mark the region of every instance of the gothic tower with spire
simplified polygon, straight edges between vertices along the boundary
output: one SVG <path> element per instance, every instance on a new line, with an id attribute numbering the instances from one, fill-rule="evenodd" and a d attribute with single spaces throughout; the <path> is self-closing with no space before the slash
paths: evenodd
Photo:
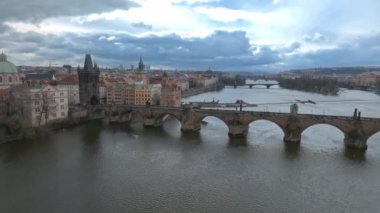
<path id="1" fill-rule="evenodd" d="M 138 70 L 139 72 L 143 72 L 145 67 L 145 66 L 141 57 L 140 56 L 140 60 L 138 66 Z"/>
<path id="2" fill-rule="evenodd" d="M 80 104 L 83 105 L 95 105 L 99 103 L 99 77 L 100 71 L 96 63 L 93 65 L 92 59 L 90 54 L 86 54 L 85 59 L 84 65 L 83 69 L 78 68 L 79 88 L 79 94 Z"/>

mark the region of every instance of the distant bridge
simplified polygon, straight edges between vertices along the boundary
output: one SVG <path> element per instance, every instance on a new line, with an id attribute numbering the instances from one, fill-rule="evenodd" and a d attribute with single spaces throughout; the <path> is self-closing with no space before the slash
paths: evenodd
<path id="1" fill-rule="evenodd" d="M 256 81 L 246 80 L 245 84 L 243 85 L 248 86 L 250 87 L 248 88 L 252 88 L 254 86 L 266 86 L 267 90 L 268 89 L 272 86 L 278 85 L 280 84 L 276 81 L 268 81 L 260 80 Z M 234 84 L 234 88 L 237 88 L 237 86 L 238 85 Z"/>
<path id="2" fill-rule="evenodd" d="M 138 121 L 142 122 L 145 127 L 157 127 L 162 125 L 168 115 L 175 117 L 181 124 L 181 130 L 185 132 L 192 132 L 200 130 L 201 126 L 201 121 L 206 117 L 210 116 L 218 118 L 224 122 L 228 128 L 228 133 L 230 137 L 242 137 L 246 136 L 250 123 L 259 120 L 265 120 L 273 122 L 284 132 L 284 142 L 300 144 L 302 132 L 313 125 L 322 124 L 328 124 L 337 128 L 343 132 L 345 136 L 344 140 L 345 146 L 364 150 L 367 149 L 367 140 L 373 135 L 380 131 L 380 118 L 358 118 L 342 116 L 333 116 L 305 114 L 276 113 L 272 112 L 238 111 L 207 109 L 199 109 L 164 107 L 134 106 L 127 105 L 119 106 L 97 106 L 92 109 L 93 113 L 97 111 L 103 114 L 103 122 L 107 124 L 111 122 L 133 122 Z"/>

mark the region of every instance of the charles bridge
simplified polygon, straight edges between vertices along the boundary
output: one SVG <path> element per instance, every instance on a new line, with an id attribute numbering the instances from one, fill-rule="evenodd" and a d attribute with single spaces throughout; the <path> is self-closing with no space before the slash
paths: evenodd
<path id="1" fill-rule="evenodd" d="M 328 124 L 337 128 L 343 132 L 345 137 L 344 142 L 346 147 L 361 149 L 367 149 L 367 140 L 373 135 L 380 131 L 380 118 L 367 118 L 339 116 L 318 115 L 306 114 L 284 113 L 246 111 L 240 111 L 207 109 L 179 108 L 169 107 L 139 106 L 124 105 L 117 106 L 106 105 L 93 107 L 92 111 L 94 115 L 99 114 L 105 124 L 113 122 L 120 123 L 141 121 L 145 127 L 160 127 L 169 116 L 176 118 L 181 124 L 181 130 L 184 132 L 195 132 L 200 130 L 202 120 L 206 117 L 210 116 L 218 118 L 227 124 L 229 137 L 245 137 L 248 132 L 249 124 L 258 120 L 266 120 L 275 123 L 284 133 L 283 142 L 300 144 L 302 132 L 313 125 L 322 124 Z"/>

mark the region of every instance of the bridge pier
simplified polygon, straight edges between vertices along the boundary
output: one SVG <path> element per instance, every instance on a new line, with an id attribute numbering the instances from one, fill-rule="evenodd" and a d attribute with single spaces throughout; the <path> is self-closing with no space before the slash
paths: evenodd
<path id="1" fill-rule="evenodd" d="M 241 138 L 246 137 L 246 136 L 248 132 L 248 127 L 250 126 L 246 125 L 229 125 L 228 128 L 229 126 L 229 131 L 228 133 L 229 137 L 234 138 Z"/>
<path id="2" fill-rule="evenodd" d="M 159 126 L 156 124 L 156 120 L 153 116 L 153 118 L 149 117 L 150 118 L 144 118 L 143 121 L 143 127 L 149 128 L 153 128 Z"/>
<path id="3" fill-rule="evenodd" d="M 285 133 L 283 140 L 284 142 L 289 143 L 296 144 L 300 144 L 301 140 L 301 134 L 295 133 L 296 132 L 291 132 L 289 133 Z"/>
<path id="4" fill-rule="evenodd" d="M 254 85 L 249 85 L 249 88 L 252 88 L 253 86 Z"/>
<path id="5" fill-rule="evenodd" d="M 284 136 L 283 141 L 287 143 L 298 144 L 300 144 L 301 140 L 301 136 L 302 132 L 298 126 L 296 125 L 297 121 L 292 118 L 288 121 L 289 123 L 284 129 L 283 127 Z"/>
<path id="6" fill-rule="evenodd" d="M 348 133 L 345 133 L 344 143 L 347 148 L 353 148 L 362 150 L 366 150 L 367 148 L 367 142 L 368 136 L 365 135 L 362 131 L 358 130 L 354 130 Z"/>
<path id="7" fill-rule="evenodd" d="M 266 85 L 266 88 L 269 89 L 271 85 Z"/>
<path id="8" fill-rule="evenodd" d="M 201 127 L 200 124 L 186 123 L 181 122 L 181 131 L 184 132 L 195 132 L 199 131 Z"/>

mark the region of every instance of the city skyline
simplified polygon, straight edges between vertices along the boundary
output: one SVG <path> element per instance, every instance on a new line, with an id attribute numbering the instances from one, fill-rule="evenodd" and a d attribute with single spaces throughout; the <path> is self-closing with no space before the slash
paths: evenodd
<path id="1" fill-rule="evenodd" d="M 10 0 L 5 0 L 0 3 L 1 8 L 8 8 L 0 16 L 0 51 L 7 53 L 9 60 L 18 65 L 46 65 L 52 63 L 80 65 L 84 53 L 90 51 L 96 58 L 96 62 L 102 66 L 117 67 L 121 64 L 125 67 L 135 64 L 140 56 L 154 68 L 164 69 L 201 70 L 211 69 L 225 71 L 279 71 L 297 68 L 351 66 L 371 66 L 380 65 L 380 31 L 376 27 L 380 20 L 376 10 L 380 7 L 380 3 L 374 0 L 352 1 L 348 4 L 344 0 L 332 1 L 317 1 L 307 2 L 296 0 L 245 1 L 207 0 L 166 0 L 162 1 L 146 0 L 127 1 L 123 0 L 115 0 L 106 2 L 96 1 L 80 1 L 52 2 L 44 0 L 33 0 L 18 6 L 12 5 Z"/>

